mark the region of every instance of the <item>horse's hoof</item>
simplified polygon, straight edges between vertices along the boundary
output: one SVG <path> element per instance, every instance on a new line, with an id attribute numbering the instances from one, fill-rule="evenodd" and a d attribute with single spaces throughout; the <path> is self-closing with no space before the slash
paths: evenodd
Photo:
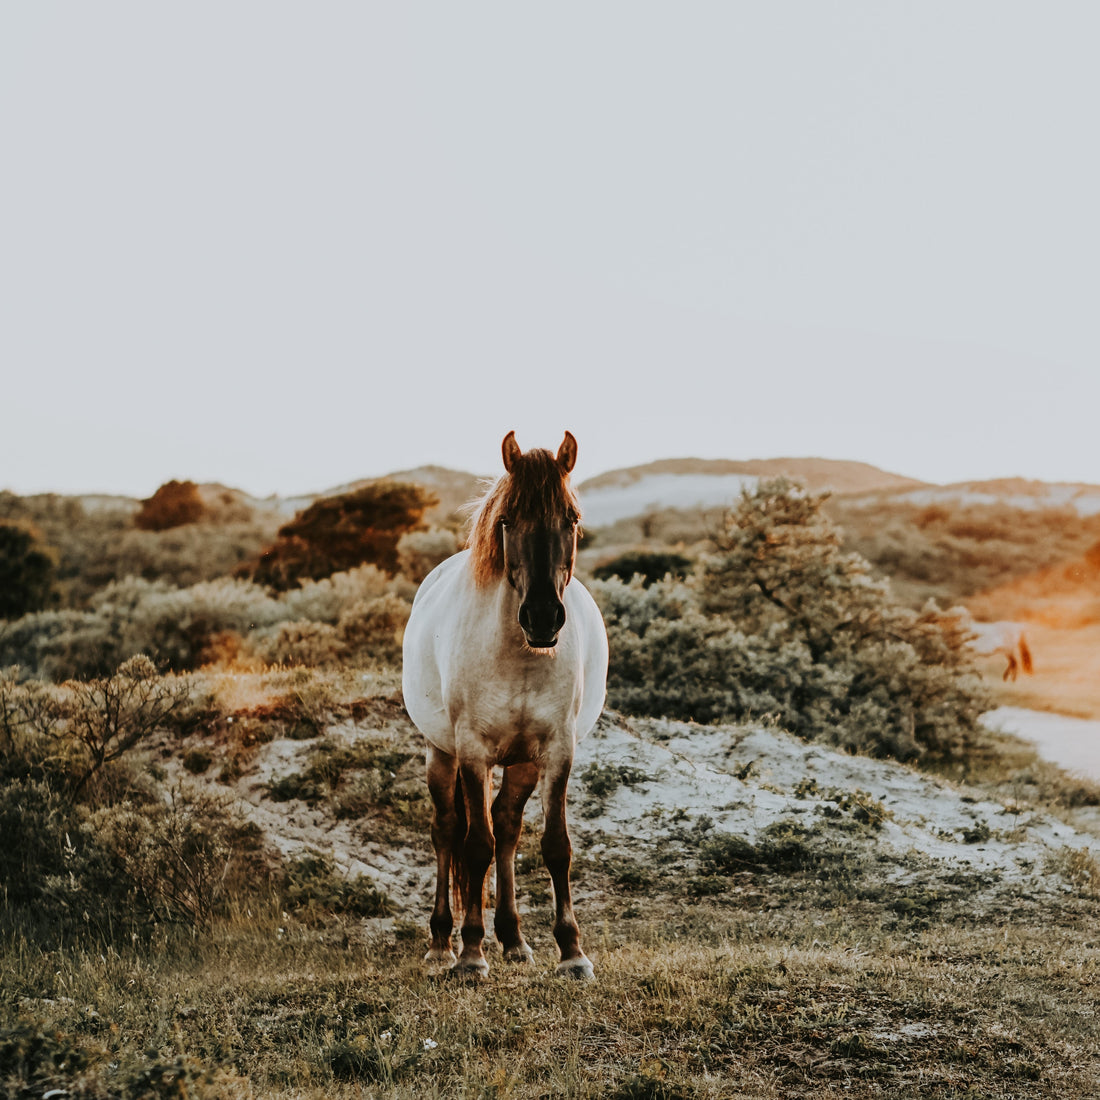
<path id="1" fill-rule="evenodd" d="M 556 968 L 555 973 L 558 977 L 584 981 L 593 981 L 595 978 L 593 965 L 586 956 L 582 955 L 577 958 L 562 961 Z"/>
<path id="2" fill-rule="evenodd" d="M 464 959 L 460 957 L 451 969 L 450 974 L 456 978 L 473 981 L 479 981 L 487 979 L 489 972 L 489 967 L 487 962 L 484 958 Z"/>
<path id="3" fill-rule="evenodd" d="M 423 959 L 436 975 L 441 970 L 450 970 L 454 964 L 455 956 L 452 950 L 439 947 L 432 947 Z"/>
<path id="4" fill-rule="evenodd" d="M 505 950 L 503 956 L 506 962 L 526 964 L 532 963 L 534 959 L 534 952 L 526 942 L 522 942 Z"/>
<path id="5" fill-rule="evenodd" d="M 439 967 L 452 968 L 456 962 L 456 957 L 453 950 L 436 948 L 431 948 L 424 957 L 424 961 Z"/>

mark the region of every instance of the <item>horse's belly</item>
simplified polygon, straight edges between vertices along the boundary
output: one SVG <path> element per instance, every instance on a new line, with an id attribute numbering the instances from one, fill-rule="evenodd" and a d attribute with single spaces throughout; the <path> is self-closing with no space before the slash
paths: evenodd
<path id="1" fill-rule="evenodd" d="M 453 754 L 455 750 L 453 730 L 445 698 L 437 650 L 439 605 L 446 601 L 448 588 L 452 584 L 456 561 L 453 557 L 436 569 L 422 585 L 406 627 L 403 644 L 402 687 L 405 707 L 411 719 L 423 736 L 439 749 Z"/>

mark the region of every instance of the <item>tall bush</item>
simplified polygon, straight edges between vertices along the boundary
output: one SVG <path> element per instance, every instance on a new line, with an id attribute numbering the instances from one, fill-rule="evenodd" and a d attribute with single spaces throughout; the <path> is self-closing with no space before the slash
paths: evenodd
<path id="1" fill-rule="evenodd" d="M 141 530 L 160 531 L 197 522 L 204 516 L 207 510 L 195 482 L 171 480 L 158 488 L 152 497 L 144 500 L 134 519 L 135 526 Z"/>
<path id="2" fill-rule="evenodd" d="M 979 716 L 988 702 L 965 645 L 965 632 L 958 618 L 931 605 L 918 613 L 896 603 L 862 557 L 843 551 L 840 536 L 822 510 L 824 497 L 804 493 L 780 480 L 746 490 L 714 536 L 714 548 L 690 585 L 664 579 L 643 590 L 641 582 L 595 581 L 592 587 L 606 615 L 611 643 L 609 702 L 625 710 L 705 721 L 770 716 L 796 734 L 856 750 L 905 759 L 925 753 L 947 756 L 964 751 L 977 732 Z"/>
<path id="3" fill-rule="evenodd" d="M 281 528 L 276 542 L 262 553 L 254 565 L 243 571 L 258 583 L 282 591 L 293 587 L 303 580 L 318 579 L 365 564 L 373 564 L 391 574 L 398 572 L 398 544 L 403 535 L 420 527 L 425 512 L 437 500 L 419 485 L 382 481 L 345 494 L 320 499 Z"/>
<path id="4" fill-rule="evenodd" d="M 56 572 L 56 555 L 41 544 L 35 530 L 29 526 L 17 521 L 0 522 L 0 619 L 11 619 L 48 607 L 56 598 L 55 576 Z"/>

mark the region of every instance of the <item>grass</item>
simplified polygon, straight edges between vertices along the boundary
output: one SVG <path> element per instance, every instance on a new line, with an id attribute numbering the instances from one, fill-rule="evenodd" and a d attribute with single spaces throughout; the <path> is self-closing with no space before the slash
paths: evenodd
<path id="1" fill-rule="evenodd" d="M 28 945 L 8 944 L 0 962 L 6 1025 L 0 1036 L 0 1070 L 11 1095 L 40 1095 L 50 1087 L 68 1088 L 70 1096 L 473 1097 L 1078 1097 L 1090 1095 L 1100 1069 L 1100 1026 L 1093 1009 L 1100 972 L 1100 924 L 1086 900 L 1070 896 L 1037 919 L 996 917 L 885 928 L 878 908 L 833 905 L 805 879 L 798 903 L 771 906 L 766 878 L 756 904 L 736 905 L 668 898 L 647 903 L 638 917 L 622 919 L 618 900 L 588 904 L 581 914 L 599 980 L 591 985 L 567 984 L 551 976 L 551 943 L 545 921 L 531 921 L 537 963 L 526 970 L 495 961 L 487 983 L 471 985 L 429 975 L 420 960 L 424 944 L 366 923 L 286 927 L 276 911 L 241 913 L 198 943 L 175 942 L 152 954 L 63 950 L 39 957 Z"/>

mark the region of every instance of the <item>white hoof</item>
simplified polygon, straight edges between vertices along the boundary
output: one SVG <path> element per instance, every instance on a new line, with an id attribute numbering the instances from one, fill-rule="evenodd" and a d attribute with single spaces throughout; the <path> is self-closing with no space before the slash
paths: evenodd
<path id="1" fill-rule="evenodd" d="M 433 948 L 428 951 L 424 957 L 424 961 L 439 967 L 443 967 L 449 969 L 455 965 L 456 961 L 456 956 L 452 950 L 442 950 L 437 948 Z"/>
<path id="2" fill-rule="evenodd" d="M 559 977 L 591 982 L 595 978 L 593 965 L 586 956 L 582 955 L 580 957 L 563 961 L 556 967 L 555 974 Z"/>
<path id="3" fill-rule="evenodd" d="M 451 969 L 450 973 L 455 977 L 464 979 L 477 981 L 487 979 L 489 972 L 489 965 L 483 957 L 474 959 L 464 959 L 460 957 Z"/>

